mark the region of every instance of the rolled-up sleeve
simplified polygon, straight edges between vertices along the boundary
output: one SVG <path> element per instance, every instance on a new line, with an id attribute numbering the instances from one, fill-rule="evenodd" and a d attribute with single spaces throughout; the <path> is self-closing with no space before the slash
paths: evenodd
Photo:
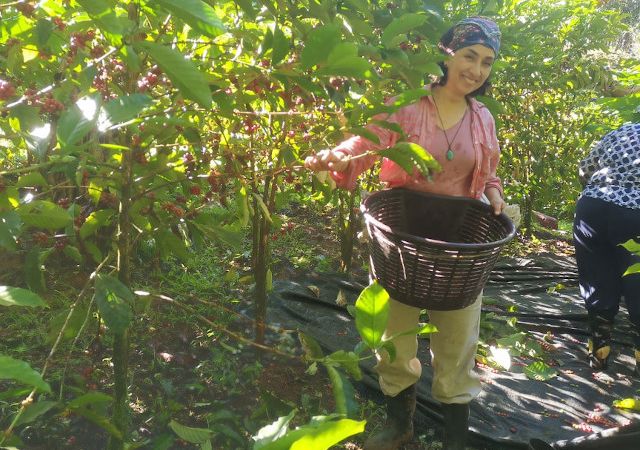
<path id="1" fill-rule="evenodd" d="M 500 149 L 496 133 L 495 122 L 492 116 L 488 113 L 488 132 L 489 130 L 488 142 L 490 151 L 489 164 L 489 170 L 485 186 L 485 190 L 489 188 L 496 188 L 500 193 L 502 197 L 505 197 L 501 180 L 497 175 L 497 169 L 500 159 Z"/>
<path id="2" fill-rule="evenodd" d="M 395 145 L 398 138 L 398 134 L 383 127 L 373 124 L 369 124 L 366 129 L 376 135 L 379 139 L 379 143 L 374 142 L 360 135 L 351 137 L 336 146 L 333 150 L 355 158 L 350 161 L 346 170 L 340 172 L 332 171 L 330 173 L 337 186 L 349 190 L 355 189 L 358 176 L 374 165 L 379 156 L 375 152 Z M 385 114 L 378 115 L 373 118 L 374 120 L 391 122 L 401 124 L 401 110 L 391 115 Z M 365 155 L 368 152 L 372 153 Z"/>

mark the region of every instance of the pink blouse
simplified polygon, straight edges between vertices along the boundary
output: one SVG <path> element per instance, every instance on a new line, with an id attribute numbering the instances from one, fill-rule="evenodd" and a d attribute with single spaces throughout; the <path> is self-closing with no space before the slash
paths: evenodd
<path id="1" fill-rule="evenodd" d="M 497 140 L 493 116 L 483 104 L 472 98 L 470 102 L 470 108 L 467 114 L 470 118 L 470 131 L 458 136 L 453 144 L 454 150 L 466 140 L 465 151 L 471 146 L 472 159 L 475 159 L 470 176 L 470 182 L 467 188 L 466 196 L 479 199 L 488 187 L 497 188 L 502 195 L 503 190 L 500 179 L 496 175 L 496 170 L 499 160 L 500 152 Z M 438 134 L 442 133 L 437 127 L 438 122 L 436 110 L 431 96 L 427 94 L 418 101 L 402 108 L 389 116 L 384 113 L 374 118 L 396 123 L 401 126 L 407 136 L 407 140 L 418 144 L 436 157 L 446 171 L 446 164 L 452 162 L 438 156 L 428 149 L 434 149 Z M 413 174 L 409 174 L 391 160 L 383 158 L 380 174 L 380 180 L 386 183 L 388 187 L 401 187 L 430 192 L 436 192 L 447 195 L 460 195 L 459 188 L 445 176 L 434 175 L 434 181 L 428 181 L 415 169 Z M 342 142 L 334 150 L 354 157 L 369 151 L 381 150 L 395 145 L 400 135 L 390 130 L 373 124 L 366 127 L 379 137 L 381 143 L 377 144 L 361 136 L 354 136 Z M 351 160 L 347 170 L 340 172 L 329 172 L 339 187 L 351 190 L 355 188 L 357 177 L 376 162 L 377 154 Z M 438 186 L 430 184 L 438 181 Z"/>

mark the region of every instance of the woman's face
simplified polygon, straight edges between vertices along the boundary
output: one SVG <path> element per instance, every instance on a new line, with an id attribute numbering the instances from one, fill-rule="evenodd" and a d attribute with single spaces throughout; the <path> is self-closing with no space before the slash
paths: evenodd
<path id="1" fill-rule="evenodd" d="M 447 70 L 447 79 L 446 86 L 464 95 L 470 94 L 480 87 L 486 81 L 490 74 L 495 57 L 493 50 L 481 44 L 475 44 L 470 46 L 461 48 L 446 62 Z"/>

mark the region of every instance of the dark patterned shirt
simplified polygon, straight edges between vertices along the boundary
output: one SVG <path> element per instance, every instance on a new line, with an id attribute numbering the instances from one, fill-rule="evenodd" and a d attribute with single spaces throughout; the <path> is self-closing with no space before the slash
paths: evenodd
<path id="1" fill-rule="evenodd" d="M 605 135 L 601 141 L 593 147 L 590 153 L 580 164 L 580 178 L 586 185 L 582 195 L 611 202 L 621 206 L 640 210 L 640 123 L 634 124 L 627 124 Z"/>

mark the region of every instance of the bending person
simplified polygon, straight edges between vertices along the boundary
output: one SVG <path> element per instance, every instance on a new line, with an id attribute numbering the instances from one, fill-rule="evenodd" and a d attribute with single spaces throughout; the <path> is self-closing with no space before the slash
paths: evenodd
<path id="1" fill-rule="evenodd" d="M 584 189 L 577 203 L 573 229 L 575 250 L 581 295 L 588 313 L 590 334 L 588 349 L 590 365 L 595 370 L 606 370 L 611 350 L 611 331 L 623 296 L 634 328 L 633 338 L 636 363 L 635 373 L 640 377 L 640 273 L 623 275 L 629 267 L 640 262 L 640 256 L 632 253 L 620 245 L 630 239 L 635 239 L 640 243 L 640 123 L 624 125 L 618 129 L 607 134 L 580 164 L 580 176 Z"/>

